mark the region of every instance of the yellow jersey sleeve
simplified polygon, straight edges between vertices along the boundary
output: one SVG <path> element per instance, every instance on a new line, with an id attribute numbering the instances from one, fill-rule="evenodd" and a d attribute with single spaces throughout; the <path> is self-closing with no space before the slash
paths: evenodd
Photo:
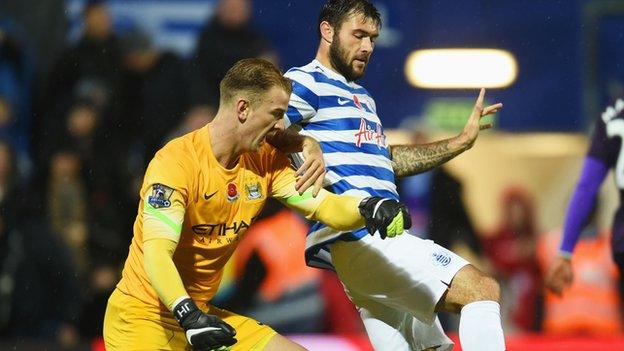
<path id="1" fill-rule="evenodd" d="M 161 238 L 168 239 L 174 242 L 178 242 L 181 234 L 185 211 L 185 205 L 183 197 L 180 192 L 174 190 L 163 184 L 157 183 L 150 186 L 144 195 L 145 199 L 143 209 L 143 242 L 157 238 Z M 169 192 L 170 194 L 167 200 L 168 205 L 161 207 L 153 202 L 158 201 L 157 195 L 163 192 Z"/>
<path id="2" fill-rule="evenodd" d="M 295 171 L 291 168 L 290 163 L 287 157 L 277 150 L 273 150 L 271 154 L 272 158 L 271 162 L 272 168 L 271 196 L 277 199 L 290 208 L 304 215 L 307 219 L 320 221 L 333 228 L 340 230 L 354 230 L 365 226 L 365 222 L 359 211 L 358 206 L 362 199 L 346 195 L 339 196 L 322 189 L 316 197 L 312 197 L 312 188 L 301 195 L 295 190 Z"/>
<path id="3" fill-rule="evenodd" d="M 149 279 L 152 286 L 161 300 L 169 310 L 173 310 L 174 302 L 184 296 L 188 296 L 180 276 L 172 259 L 174 253 L 177 245 L 175 242 L 161 238 L 157 238 L 149 241 L 144 244 L 144 261 L 145 271 Z"/>
<path id="4" fill-rule="evenodd" d="M 141 195 L 143 202 L 143 242 L 156 238 L 163 238 L 178 243 L 190 190 L 193 186 L 192 179 L 192 162 L 188 162 L 188 155 L 183 145 L 171 144 L 159 151 L 150 163 L 146 172 Z"/>
<path id="5" fill-rule="evenodd" d="M 143 206 L 142 210 L 143 256 L 144 268 L 151 284 L 161 301 L 171 310 L 173 303 L 182 296 L 188 296 L 172 258 L 179 241 L 189 196 L 193 189 L 192 170 L 194 164 L 186 144 L 173 142 L 169 144 L 158 152 L 150 163 L 145 175 L 141 194 Z"/>
<path id="6" fill-rule="evenodd" d="M 154 184 L 164 184 L 181 194 L 185 204 L 190 192 L 195 185 L 193 177 L 194 171 L 194 161 L 189 154 L 192 152 L 188 146 L 182 143 L 172 144 L 171 143 L 155 154 L 146 171 L 143 184 L 144 187 Z"/>

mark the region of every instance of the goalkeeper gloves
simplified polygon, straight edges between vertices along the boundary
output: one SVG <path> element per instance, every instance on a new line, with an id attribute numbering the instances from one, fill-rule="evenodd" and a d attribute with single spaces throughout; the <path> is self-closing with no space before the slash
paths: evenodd
<path id="1" fill-rule="evenodd" d="M 403 233 L 404 229 L 409 229 L 411 226 L 411 219 L 404 205 L 392 199 L 377 197 L 368 197 L 363 199 L 359 206 L 359 210 L 361 214 L 365 219 L 366 227 L 372 236 L 378 230 L 382 239 L 385 239 L 387 236 L 392 237 Z"/>
<path id="2" fill-rule="evenodd" d="M 230 350 L 229 346 L 233 345 L 237 342 L 235 329 L 216 316 L 205 313 L 199 309 L 192 299 L 186 298 L 177 304 L 173 310 L 174 317 L 186 332 L 186 337 L 190 345 L 192 345 L 194 351 L 219 351 Z"/>

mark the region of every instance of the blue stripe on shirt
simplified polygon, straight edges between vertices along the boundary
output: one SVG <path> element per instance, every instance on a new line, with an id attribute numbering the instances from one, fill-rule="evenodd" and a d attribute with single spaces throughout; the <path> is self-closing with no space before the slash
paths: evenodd
<path id="1" fill-rule="evenodd" d="M 358 108 L 355 102 L 352 98 L 346 98 L 342 96 L 330 95 L 320 95 L 319 98 L 318 111 L 325 108 L 344 107 L 351 107 Z M 372 114 L 376 113 L 365 103 L 360 101 L 360 104 L 365 111 Z M 343 104 L 338 103 L 342 100 Z"/>
<path id="2" fill-rule="evenodd" d="M 298 96 L 311 106 L 314 110 L 318 110 L 319 102 L 319 96 L 317 95 L 311 90 L 304 85 L 294 80 L 290 80 L 292 81 L 292 93 Z"/>
<path id="3" fill-rule="evenodd" d="M 313 123 L 306 126 L 306 130 L 314 131 L 315 130 L 328 130 L 332 131 L 353 130 L 359 130 L 362 117 L 349 117 L 345 118 L 335 118 L 328 120 L 316 121 Z M 369 121 L 368 121 L 370 123 L 374 123 Z"/>
<path id="4" fill-rule="evenodd" d="M 288 72 L 296 71 L 304 73 L 309 75 L 314 78 L 315 82 L 322 83 L 326 83 L 337 87 L 341 89 L 346 90 L 353 94 L 364 94 L 369 95 L 366 89 L 360 87 L 360 88 L 351 87 L 343 82 L 328 77 L 320 72 L 310 72 L 297 68 L 292 68 Z"/>
<path id="5" fill-rule="evenodd" d="M 381 147 L 376 144 L 370 143 L 362 143 L 359 148 L 352 143 L 343 142 L 337 141 L 331 141 L 327 142 L 320 142 L 321 150 L 322 148 L 323 153 L 346 152 L 360 152 L 368 154 L 376 155 L 380 155 L 390 159 L 390 155 L 388 149 L 385 147 Z M 304 129 L 308 130 L 307 128 Z M 355 142 L 355 135 L 354 140 Z"/>
<path id="6" fill-rule="evenodd" d="M 296 124 L 302 122 L 303 118 L 303 116 L 299 111 L 299 110 L 294 107 L 289 105 L 288 109 L 285 116 L 290 122 L 290 124 Z"/>
<path id="7" fill-rule="evenodd" d="M 339 177 L 358 176 L 370 176 L 380 180 L 391 182 L 395 182 L 395 176 L 393 172 L 385 168 L 367 165 L 358 165 L 342 164 L 335 166 L 328 166 L 326 170 L 336 173 Z"/>
<path id="8" fill-rule="evenodd" d="M 357 187 L 345 180 L 341 180 L 332 184 L 331 187 L 332 192 L 339 195 L 353 189 L 363 191 L 367 193 L 371 196 L 378 196 L 393 199 L 399 201 L 398 193 L 389 190 L 381 189 L 377 189 L 370 187 Z"/>

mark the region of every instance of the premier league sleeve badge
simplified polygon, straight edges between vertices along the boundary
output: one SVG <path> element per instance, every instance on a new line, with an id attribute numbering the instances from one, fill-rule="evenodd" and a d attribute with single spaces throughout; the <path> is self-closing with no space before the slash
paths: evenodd
<path id="1" fill-rule="evenodd" d="M 170 199 L 174 191 L 175 190 L 162 184 L 153 184 L 151 194 L 149 195 L 147 200 L 148 204 L 154 208 L 167 208 L 171 206 L 171 202 Z"/>

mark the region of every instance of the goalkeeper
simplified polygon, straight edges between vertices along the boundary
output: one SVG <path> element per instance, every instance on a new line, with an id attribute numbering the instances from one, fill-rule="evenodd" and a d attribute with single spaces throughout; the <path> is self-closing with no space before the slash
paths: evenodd
<path id="1" fill-rule="evenodd" d="M 144 177 L 138 211 L 133 230 L 134 234 L 120 282 L 108 301 L 104 324 L 106 350 L 304 350 L 301 346 L 279 335 L 272 328 L 245 317 L 218 308 L 209 304 L 218 288 L 225 264 L 235 249 L 240 239 L 261 211 L 267 197 L 274 197 L 311 219 L 322 221 L 334 228 L 349 230 L 365 226 L 373 233 L 378 230 L 383 237 L 399 234 L 411 224 L 403 206 L 394 200 L 371 197 L 364 199 L 337 195 L 321 190 L 315 198 L 309 191 L 300 195 L 295 188 L 295 174 L 287 157 L 265 142 L 268 135 L 284 132 L 279 124 L 288 106 L 292 83 L 271 64 L 258 58 L 238 61 L 227 73 L 220 85 L 220 106 L 215 119 L 206 126 L 172 141 L 158 151 L 150 163 Z"/>

